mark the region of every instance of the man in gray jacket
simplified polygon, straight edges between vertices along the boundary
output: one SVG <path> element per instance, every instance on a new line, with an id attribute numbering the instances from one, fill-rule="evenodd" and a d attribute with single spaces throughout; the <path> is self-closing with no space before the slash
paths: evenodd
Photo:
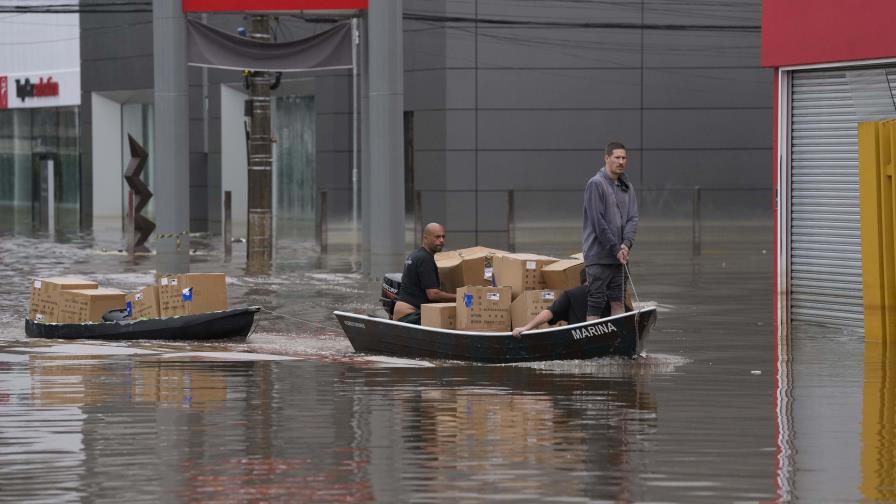
<path id="1" fill-rule="evenodd" d="M 623 313 L 624 284 L 623 265 L 627 263 L 636 233 L 639 220 L 637 202 L 633 187 L 624 174 L 627 158 L 625 145 L 612 141 L 605 148 L 604 165 L 587 183 L 584 197 L 583 252 L 588 280 L 588 301 L 587 320 L 597 319 L 609 299 L 612 315 Z"/>

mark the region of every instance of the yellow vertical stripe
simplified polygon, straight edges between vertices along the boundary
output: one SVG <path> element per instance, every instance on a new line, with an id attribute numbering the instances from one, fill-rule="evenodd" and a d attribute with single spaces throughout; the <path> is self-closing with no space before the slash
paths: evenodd
<path id="1" fill-rule="evenodd" d="M 861 245 L 865 318 L 865 341 L 881 342 L 879 349 L 883 356 L 896 339 L 896 229 L 896 197 L 896 178 L 893 174 L 896 161 L 896 124 L 892 121 L 864 122 L 859 124 L 859 188 L 861 224 Z"/>
<path id="2" fill-rule="evenodd" d="M 864 498 L 870 501 L 891 501 L 896 499 L 896 353 L 893 349 L 896 342 L 896 122 L 892 121 L 860 123 L 858 132 L 859 146 L 859 179 L 861 243 L 865 323 L 865 348 L 861 461 L 862 473 L 861 491 Z"/>

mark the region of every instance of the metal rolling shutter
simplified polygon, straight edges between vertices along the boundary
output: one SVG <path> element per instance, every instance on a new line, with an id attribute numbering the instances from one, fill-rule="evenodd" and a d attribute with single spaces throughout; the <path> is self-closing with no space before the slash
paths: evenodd
<path id="1" fill-rule="evenodd" d="M 892 100 L 882 101 L 883 92 L 889 95 L 896 71 L 878 69 L 846 69 L 830 71 L 794 71 L 791 78 L 790 257 L 791 323 L 809 322 L 863 328 L 863 299 L 861 271 L 859 216 L 857 122 L 861 120 L 883 119 L 895 115 Z M 886 87 L 880 90 L 881 81 Z"/>

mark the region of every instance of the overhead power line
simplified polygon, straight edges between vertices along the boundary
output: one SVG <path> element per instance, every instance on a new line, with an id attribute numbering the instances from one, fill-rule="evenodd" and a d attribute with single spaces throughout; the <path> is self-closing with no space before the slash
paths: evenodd
<path id="1" fill-rule="evenodd" d="M 448 16 L 406 12 L 403 17 L 407 20 L 447 23 L 476 23 L 483 25 L 514 27 L 546 27 L 569 28 L 616 29 L 628 29 L 670 31 L 702 31 L 725 32 L 761 32 L 761 25 L 698 24 L 619 23 L 615 22 L 576 22 L 533 20 L 517 20 L 493 18 L 480 18 L 468 16 Z"/>
<path id="2" fill-rule="evenodd" d="M 6 4 L 0 3 L 0 13 L 18 13 L 22 14 L 41 13 L 57 14 L 62 13 L 143 13 L 152 12 L 152 1 L 130 1 L 129 0 L 117 2 L 66 3 L 48 3 Z"/>

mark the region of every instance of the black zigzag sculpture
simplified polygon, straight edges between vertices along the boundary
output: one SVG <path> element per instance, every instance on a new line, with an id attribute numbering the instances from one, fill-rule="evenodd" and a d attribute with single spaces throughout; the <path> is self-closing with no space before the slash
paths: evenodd
<path id="1" fill-rule="evenodd" d="M 140 214 L 154 195 L 140 177 L 145 166 L 148 155 L 144 148 L 130 135 L 128 136 L 131 158 L 124 175 L 125 180 L 135 195 L 134 208 L 134 231 L 136 236 L 134 247 L 134 252 L 148 252 L 145 242 L 157 225 L 146 217 Z"/>

